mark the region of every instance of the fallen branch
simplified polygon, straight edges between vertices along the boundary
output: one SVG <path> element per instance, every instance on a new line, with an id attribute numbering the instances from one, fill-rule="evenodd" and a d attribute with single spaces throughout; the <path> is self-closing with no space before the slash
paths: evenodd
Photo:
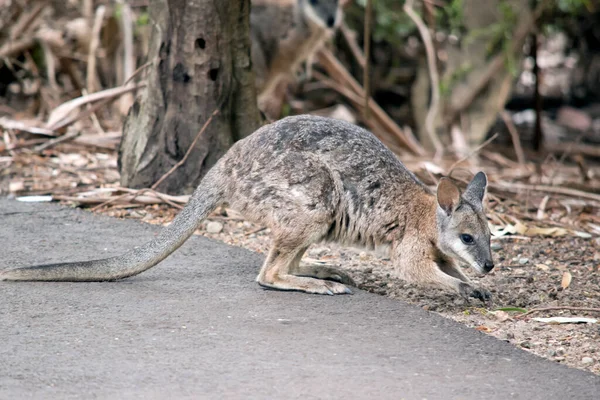
<path id="1" fill-rule="evenodd" d="M 33 151 L 38 153 L 43 151 L 49 148 L 64 142 L 74 139 L 79 136 L 83 133 L 79 130 L 75 130 L 71 132 L 59 137 L 50 140 L 34 148 Z"/>
<path id="2" fill-rule="evenodd" d="M 434 158 L 437 159 L 443 155 L 444 151 L 442 144 L 437 134 L 435 124 L 437 116 L 439 111 L 440 101 L 439 75 L 437 67 L 437 58 L 435 53 L 435 49 L 431 35 L 427 27 L 419 15 L 413 10 L 414 0 L 406 0 L 403 7 L 405 12 L 417 27 L 422 38 L 426 50 L 428 69 L 430 78 L 431 100 L 429 108 L 426 116 L 425 125 L 426 130 L 435 150 L 435 154 Z"/>
<path id="3" fill-rule="evenodd" d="M 512 182 L 489 182 L 489 187 L 513 193 L 519 193 L 525 190 L 541 192 L 546 193 L 559 194 L 572 197 L 588 199 L 600 202 L 600 195 L 579 190 L 556 186 L 538 185 L 534 185 Z"/>
<path id="4" fill-rule="evenodd" d="M 470 153 L 453 163 L 449 169 L 447 176 L 451 176 L 451 175 L 455 168 L 457 166 L 480 151 L 482 149 L 489 144 L 494 140 L 495 140 L 499 133 L 495 133 L 495 134 L 476 148 L 471 151 Z"/>
<path id="5" fill-rule="evenodd" d="M 515 151 L 515 152 L 519 165 L 522 166 L 525 164 L 525 158 L 522 146 L 521 145 L 520 138 L 517 130 L 510 116 L 507 111 L 503 110 L 500 114 L 510 134 Z"/>

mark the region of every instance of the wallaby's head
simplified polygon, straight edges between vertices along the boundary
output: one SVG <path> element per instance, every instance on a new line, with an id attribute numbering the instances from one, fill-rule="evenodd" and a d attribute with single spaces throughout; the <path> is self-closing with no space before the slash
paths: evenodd
<path id="1" fill-rule="evenodd" d="M 483 200 L 486 192 L 487 178 L 483 172 L 478 172 L 462 194 L 457 186 L 450 179 L 442 178 L 439 183 L 437 190 L 437 225 L 440 250 L 446 254 L 453 257 L 470 266 L 480 273 L 489 273 L 494 267 L 490 246 L 490 232 L 484 211 Z"/>
<path id="2" fill-rule="evenodd" d="M 315 24 L 324 28 L 331 29 L 337 27 L 341 21 L 341 9 L 339 6 L 339 0 L 298 0 L 300 6 L 308 20 Z"/>

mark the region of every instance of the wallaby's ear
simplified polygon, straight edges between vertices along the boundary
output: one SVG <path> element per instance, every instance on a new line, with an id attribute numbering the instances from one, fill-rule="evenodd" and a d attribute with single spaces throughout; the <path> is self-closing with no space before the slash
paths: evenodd
<path id="1" fill-rule="evenodd" d="M 460 192 L 458 188 L 452 181 L 447 178 L 442 178 L 439 182 L 437 189 L 437 200 L 440 207 L 449 215 L 453 212 L 458 205 L 460 201 Z"/>
<path id="2" fill-rule="evenodd" d="M 482 203 L 483 199 L 485 195 L 488 181 L 485 173 L 480 171 L 474 177 L 465 190 L 464 197 L 472 202 Z"/>

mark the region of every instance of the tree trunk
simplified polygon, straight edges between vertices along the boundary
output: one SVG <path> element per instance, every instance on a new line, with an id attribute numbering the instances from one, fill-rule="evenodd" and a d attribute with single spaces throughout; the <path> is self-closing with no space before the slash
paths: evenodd
<path id="1" fill-rule="evenodd" d="M 122 186 L 137 188 L 149 187 L 158 180 L 185 155 L 203 125 L 216 109 L 220 111 L 197 141 L 186 162 L 159 185 L 158 190 L 175 194 L 190 193 L 206 173 L 235 141 L 252 133 L 260 124 L 250 56 L 249 19 L 250 0 L 150 0 L 150 15 L 153 25 L 148 61 L 152 62 L 146 92 L 132 105 L 125 122 L 119 153 L 119 164 Z"/>

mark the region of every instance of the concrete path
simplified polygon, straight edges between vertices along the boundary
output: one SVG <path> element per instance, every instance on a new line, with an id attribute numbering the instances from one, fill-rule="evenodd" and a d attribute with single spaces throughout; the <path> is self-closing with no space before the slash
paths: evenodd
<path id="1" fill-rule="evenodd" d="M 600 377 L 538 358 L 499 340 L 404 303 L 359 291 L 353 296 L 322 296 L 261 290 L 253 280 L 263 259 L 260 255 L 195 236 L 174 255 L 144 274 L 121 282 L 105 283 L 0 283 L 0 399 L 68 399 L 72 398 L 129 399 L 368 399 L 600 399 Z M 47 204 L 28 204 L 0 199 L 0 268 L 37 263 L 101 257 L 117 254 L 152 237 L 160 228 L 135 222 L 94 216 L 90 213 Z"/>

